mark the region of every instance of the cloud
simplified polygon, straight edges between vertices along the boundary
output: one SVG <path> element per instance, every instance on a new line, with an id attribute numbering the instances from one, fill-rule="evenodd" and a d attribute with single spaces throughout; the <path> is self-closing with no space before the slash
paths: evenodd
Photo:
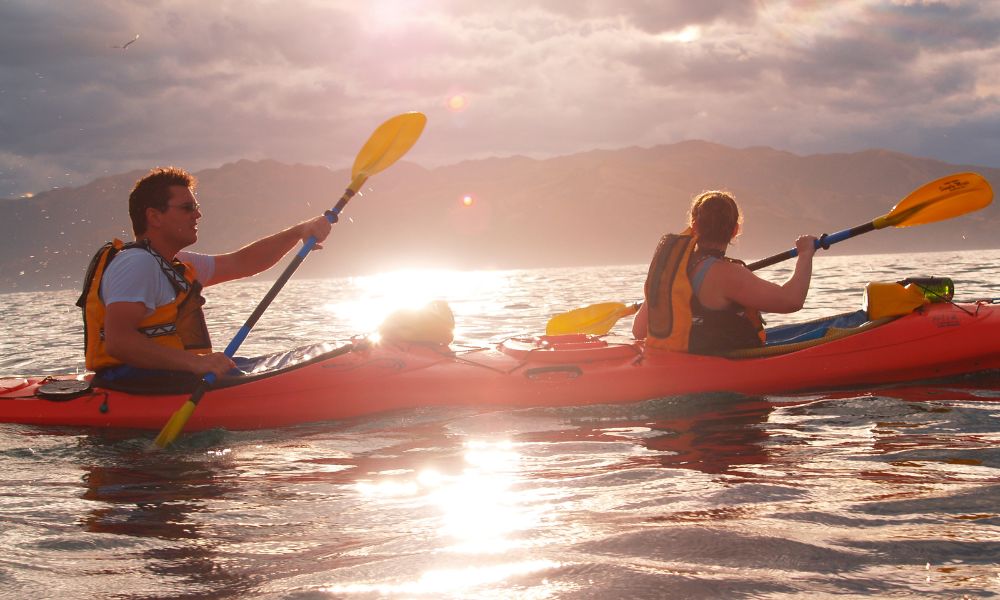
<path id="1" fill-rule="evenodd" d="M 697 2 L 675 2 L 603 0 L 538 0 L 534 1 L 510 0 L 498 0 L 487 4 L 474 0 L 454 0 L 445 5 L 454 12 L 467 14 L 488 12 L 499 15 L 509 15 L 534 9 L 565 17 L 574 22 L 609 19 L 621 20 L 642 31 L 653 34 L 684 29 L 686 26 L 723 22 L 751 25 L 756 18 L 757 3 L 745 0 L 701 0 Z"/>
<path id="2" fill-rule="evenodd" d="M 430 165 L 495 155 L 545 156 L 599 148 L 668 143 L 691 137 L 737 146 L 768 145 L 800 153 L 859 150 L 874 146 L 961 162 L 995 164 L 1000 153 L 995 124 L 1000 120 L 1000 6 L 970 1 L 891 1 L 808 3 L 775 0 L 683 2 L 568 0 L 373 0 L 363 3 L 313 0 L 125 3 L 117 0 L 87 0 L 68 4 L 7 0 L 0 9 L 0 198 L 85 181 L 102 174 L 171 163 L 197 170 L 241 158 L 273 158 L 282 161 L 347 166 L 371 129 L 390 115 L 408 110 L 424 110 L 431 120 L 425 135 L 407 158 Z M 450 111 L 445 103 L 457 93 L 467 99 L 464 111 Z M 112 48 L 139 33 L 141 37 L 126 50 Z"/>

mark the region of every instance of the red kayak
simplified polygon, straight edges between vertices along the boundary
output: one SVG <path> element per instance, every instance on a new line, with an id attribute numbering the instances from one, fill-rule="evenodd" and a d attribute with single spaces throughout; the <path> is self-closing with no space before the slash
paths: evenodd
<path id="1" fill-rule="evenodd" d="M 301 423 L 343 419 L 402 409 L 432 406 L 519 407 L 568 406 L 637 402 L 648 399 L 694 393 L 723 391 L 758 394 L 864 386 L 943 377 L 1000 368 L 1000 309 L 990 301 L 963 304 L 933 303 L 905 316 L 828 331 L 824 337 L 748 351 L 741 357 L 704 356 L 643 349 L 643 343 L 622 337 L 579 335 L 512 338 L 492 347 L 378 342 L 359 338 L 339 345 L 321 344 L 248 360 L 243 368 L 245 375 L 226 379 L 205 395 L 184 429 L 190 431 L 218 428 L 234 430 L 273 428 Z M 127 428 L 159 430 L 190 395 L 186 392 L 162 393 L 91 386 L 90 375 L 47 378 L 0 378 L 0 422 L 46 425 Z"/>

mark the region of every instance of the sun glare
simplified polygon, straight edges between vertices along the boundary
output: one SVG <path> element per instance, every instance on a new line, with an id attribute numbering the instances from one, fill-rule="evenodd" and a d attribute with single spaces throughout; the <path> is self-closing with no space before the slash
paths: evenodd
<path id="1" fill-rule="evenodd" d="M 447 99 L 447 108 L 452 112 L 463 112 L 468 106 L 468 102 L 467 97 L 463 94 L 454 94 Z"/>
<path id="2" fill-rule="evenodd" d="M 499 552 L 515 543 L 507 538 L 520 531 L 528 530 L 538 525 L 541 516 L 525 506 L 515 487 L 522 456 L 507 443 L 474 443 L 468 445 L 465 454 L 466 467 L 460 476 L 444 483 L 433 490 L 428 498 L 442 513 L 441 534 L 457 542 L 453 549 L 464 554 L 491 554 Z"/>
<path id="3" fill-rule="evenodd" d="M 485 584 L 498 582 L 520 573 L 522 563 L 488 564 L 512 550 L 518 550 L 536 543 L 526 532 L 533 531 L 552 518 L 550 502 L 520 485 L 524 459 L 516 444 L 506 440 L 471 440 L 464 445 L 464 466 L 457 472 L 448 473 L 429 467 L 419 471 L 377 473 L 373 480 L 358 482 L 355 489 L 370 501 L 391 503 L 403 498 L 422 503 L 438 514 L 434 528 L 442 545 L 438 550 L 449 564 L 454 561 L 450 557 L 459 556 L 466 565 L 486 561 L 486 565 L 471 566 L 467 569 L 426 571 L 418 580 L 394 589 L 428 593 L 469 589 Z M 556 563 L 546 562 L 540 569 L 552 568 Z M 443 589 L 440 582 L 445 579 L 452 582 Z M 441 580 L 441 573 L 449 576 Z"/>
<path id="4" fill-rule="evenodd" d="M 509 274 L 499 271 L 463 271 L 440 269 L 410 269 L 368 276 L 351 278 L 350 282 L 354 289 L 344 296 L 352 299 L 339 302 L 326 304 L 323 309 L 342 320 L 348 319 L 347 328 L 358 333 L 374 332 L 389 314 L 399 309 L 414 309 L 419 308 L 434 300 L 442 300 L 453 306 L 461 302 L 465 311 L 487 311 L 487 307 L 478 305 L 475 299 L 482 298 L 496 299 L 504 296 L 509 285 Z M 456 310 L 456 337 L 459 334 L 461 320 Z"/>
<path id="5" fill-rule="evenodd" d="M 366 4 L 368 18 L 364 20 L 366 26 L 379 31 L 398 31 L 404 29 L 413 18 L 409 3 L 404 0 L 375 0 Z"/>
<path id="6" fill-rule="evenodd" d="M 435 552 L 447 567 L 428 569 L 412 580 L 395 583 L 348 583 L 330 587 L 328 591 L 345 594 L 376 593 L 385 595 L 408 594 L 443 594 L 460 595 L 485 585 L 495 585 L 513 577 L 559 567 L 559 563 L 546 560 L 539 561 L 511 560 L 505 554 L 537 543 L 532 536 L 526 534 L 551 519 L 551 503 L 540 499 L 539 493 L 527 490 L 521 485 L 524 456 L 518 451 L 518 445 L 508 440 L 470 440 L 464 446 L 464 465 L 456 472 L 443 472 L 432 467 L 416 471 L 387 471 L 374 474 L 374 479 L 358 482 L 355 489 L 368 501 L 393 503 L 405 498 L 410 506 L 417 501 L 437 514 L 433 527 L 441 544 Z M 458 568 L 450 568 L 455 563 L 466 565 Z"/>
<path id="7" fill-rule="evenodd" d="M 661 33 L 658 37 L 664 41 L 684 44 L 694 42 L 700 39 L 702 34 L 700 26 L 690 25 L 678 31 L 673 31 Z"/>

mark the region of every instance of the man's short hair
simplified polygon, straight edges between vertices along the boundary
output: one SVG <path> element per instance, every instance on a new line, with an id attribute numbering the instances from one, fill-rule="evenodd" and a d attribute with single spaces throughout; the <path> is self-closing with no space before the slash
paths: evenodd
<path id="1" fill-rule="evenodd" d="M 194 176 L 182 169 L 174 167 L 157 167 L 137 181 L 129 196 L 129 214 L 132 222 L 134 233 L 137 237 L 143 235 L 147 230 L 146 208 L 154 208 L 161 211 L 167 211 L 167 203 L 170 195 L 169 188 L 174 185 L 194 189 L 198 183 Z"/>

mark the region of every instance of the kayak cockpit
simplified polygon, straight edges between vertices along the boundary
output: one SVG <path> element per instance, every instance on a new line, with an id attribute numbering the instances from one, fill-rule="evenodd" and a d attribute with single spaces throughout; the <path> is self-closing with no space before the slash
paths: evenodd
<path id="1" fill-rule="evenodd" d="M 788 324 L 766 329 L 766 341 L 764 347 L 742 349 L 729 352 L 723 355 L 728 358 L 758 358 L 789 353 L 824 344 L 850 336 L 868 331 L 890 322 L 897 317 L 885 317 L 871 321 L 864 309 L 852 312 L 839 314 L 805 322 Z"/>
<path id="2" fill-rule="evenodd" d="M 327 343 L 319 343 L 256 357 L 236 357 L 234 361 L 237 367 L 232 373 L 220 378 L 211 388 L 216 389 L 233 387 L 282 374 L 353 351 L 356 347 L 353 341 L 338 345 Z M 93 383 L 97 387 L 135 394 L 150 395 L 167 395 L 192 392 L 200 380 L 194 377 L 141 379 L 108 381 L 95 376 Z"/>

